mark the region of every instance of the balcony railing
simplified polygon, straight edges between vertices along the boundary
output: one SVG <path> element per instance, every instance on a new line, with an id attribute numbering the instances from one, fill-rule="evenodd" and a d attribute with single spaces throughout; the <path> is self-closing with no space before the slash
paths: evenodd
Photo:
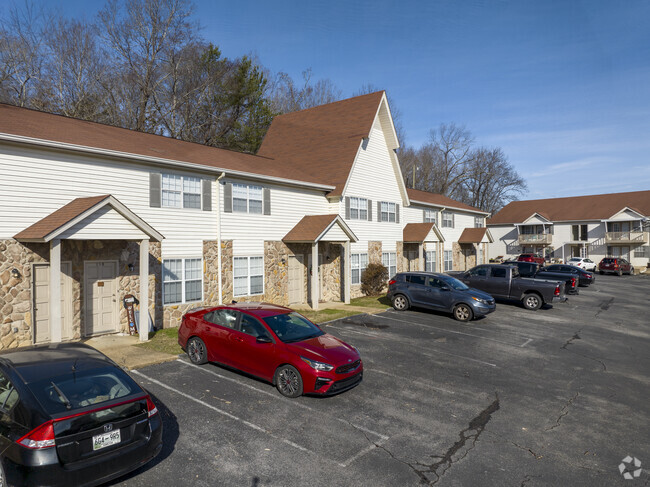
<path id="1" fill-rule="evenodd" d="M 518 238 L 519 245 L 528 245 L 532 244 L 541 245 L 547 245 L 552 243 L 552 234 L 520 234 Z"/>
<path id="2" fill-rule="evenodd" d="M 634 231 L 629 232 L 606 232 L 606 242 L 609 244 L 613 243 L 624 244 L 644 243 L 648 243 L 650 239 L 649 236 L 650 232 Z"/>

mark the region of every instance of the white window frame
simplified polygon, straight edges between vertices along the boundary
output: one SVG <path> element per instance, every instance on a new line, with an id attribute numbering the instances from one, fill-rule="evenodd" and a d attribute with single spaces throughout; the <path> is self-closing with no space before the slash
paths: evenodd
<path id="1" fill-rule="evenodd" d="M 163 259 L 163 305 L 174 305 L 195 302 L 199 302 L 203 300 L 203 261 L 201 257 L 191 257 L 183 258 L 179 257 L 175 258 Z M 165 299 L 166 293 L 165 291 L 166 285 L 173 283 L 181 283 L 181 301 L 168 301 Z M 195 299 L 187 299 L 187 284 L 190 282 L 200 282 L 200 296 Z M 179 275 L 170 276 L 169 265 L 170 261 L 180 262 L 180 268 Z M 198 261 L 198 277 L 189 279 L 187 273 L 197 270 L 197 269 L 189 269 L 189 261 Z"/>
<path id="2" fill-rule="evenodd" d="M 380 222 L 396 222 L 396 203 L 381 201 L 380 204 Z"/>
<path id="3" fill-rule="evenodd" d="M 425 253 L 425 272 L 437 272 L 436 250 L 426 250 Z"/>
<path id="4" fill-rule="evenodd" d="M 396 259 L 396 252 L 382 252 L 382 263 L 388 270 L 388 279 L 392 278 L 397 272 Z M 393 270 L 391 273 L 391 268 Z"/>
<path id="5" fill-rule="evenodd" d="M 437 210 L 425 209 L 424 212 L 424 222 L 427 223 L 432 223 L 436 224 L 437 222 Z"/>
<path id="6" fill-rule="evenodd" d="M 233 256 L 233 297 L 248 296 L 256 296 L 264 294 L 265 284 L 265 269 L 263 256 Z M 256 277 L 262 277 L 262 287 L 261 292 L 252 292 L 252 279 Z M 235 262 L 238 260 L 242 260 L 246 259 L 246 274 L 238 275 L 236 274 L 238 267 Z M 251 268 L 252 268 L 251 262 L 254 258 L 257 263 L 261 258 L 261 273 L 252 274 Z M 239 287 L 236 284 L 237 280 L 237 279 L 246 278 L 246 292 L 240 292 L 236 289 Z"/>
<path id="7" fill-rule="evenodd" d="M 453 251 L 451 250 L 444 250 L 444 256 L 443 254 L 444 260 L 444 272 L 451 271 L 453 270 Z"/>
<path id="8" fill-rule="evenodd" d="M 368 264 L 368 253 L 356 253 L 351 255 L 351 284 L 356 285 L 361 283 L 361 277 Z M 355 279 L 355 271 L 358 272 Z"/>
<path id="9" fill-rule="evenodd" d="M 359 220 L 368 220 L 368 200 L 365 198 L 353 197 L 349 197 L 350 207 L 350 219 Z"/>
<path id="10" fill-rule="evenodd" d="M 484 226 L 483 220 L 484 221 L 483 217 L 477 216 L 475 216 L 474 219 L 474 227 L 477 228 L 483 228 Z"/>
<path id="11" fill-rule="evenodd" d="M 264 191 L 262 186 L 239 183 L 232 183 L 232 211 L 236 213 L 263 214 L 264 200 Z M 236 200 L 245 201 L 246 210 L 237 207 Z M 251 202 L 259 203 L 259 212 L 256 203 L 253 210 L 251 208 Z"/>
<path id="12" fill-rule="evenodd" d="M 650 246 L 646 245 L 642 245 L 644 246 L 639 246 L 634 249 L 633 256 L 635 258 L 643 258 L 650 257 Z"/>
<path id="13" fill-rule="evenodd" d="M 193 209 L 202 210 L 202 193 L 201 178 L 188 176 L 182 176 L 163 172 L 161 180 L 161 207 Z M 196 200 L 199 206 L 186 205 L 186 200 L 193 196 Z M 191 187 L 196 184 L 196 188 Z"/>
<path id="14" fill-rule="evenodd" d="M 452 212 L 443 211 L 442 214 L 442 227 L 447 228 L 454 228 L 454 216 Z"/>

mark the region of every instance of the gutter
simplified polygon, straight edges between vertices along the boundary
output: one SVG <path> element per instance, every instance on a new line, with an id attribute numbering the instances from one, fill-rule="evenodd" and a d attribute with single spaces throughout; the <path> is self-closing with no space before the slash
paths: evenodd
<path id="1" fill-rule="evenodd" d="M 200 164 L 150 156 L 145 156 L 124 152 L 65 143 L 8 134 L 4 133 L 0 133 L 0 140 L 4 140 L 10 142 L 27 144 L 78 152 L 95 154 L 126 159 L 152 164 L 177 167 L 211 173 L 222 173 L 226 172 L 232 176 L 279 183 L 288 185 L 329 192 L 335 189 L 335 186 L 277 177 L 223 168 L 207 166 Z"/>
<path id="2" fill-rule="evenodd" d="M 217 261 L 218 267 L 218 285 L 219 293 L 218 304 L 221 305 L 223 304 L 223 299 L 222 286 L 223 282 L 222 277 L 222 256 L 221 233 L 221 185 L 220 180 L 227 174 L 223 172 L 216 178 L 217 188 L 217 230 L 218 252 L 218 257 Z"/>
<path id="3" fill-rule="evenodd" d="M 440 209 L 437 211 L 443 211 L 449 209 L 463 212 L 476 213 L 487 216 L 491 214 L 488 212 L 483 212 L 479 210 L 472 210 L 450 206 L 443 206 L 435 204 L 428 202 L 419 201 L 419 200 L 410 199 L 410 203 L 438 208 Z"/>

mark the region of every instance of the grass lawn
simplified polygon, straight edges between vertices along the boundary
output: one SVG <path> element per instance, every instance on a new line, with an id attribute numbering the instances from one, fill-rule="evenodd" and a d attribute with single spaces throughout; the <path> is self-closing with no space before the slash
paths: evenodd
<path id="1" fill-rule="evenodd" d="M 137 344 L 136 346 L 145 348 L 164 353 L 176 355 L 183 353 L 183 352 L 177 341 L 178 337 L 178 328 L 167 328 L 150 333 L 149 336 L 150 341 L 141 344 Z"/>
<path id="2" fill-rule="evenodd" d="M 321 323 L 359 314 L 359 312 L 339 309 L 325 309 L 316 311 L 308 310 L 300 310 L 299 313 L 315 323 Z"/>
<path id="3" fill-rule="evenodd" d="M 392 306 L 392 304 L 385 294 L 380 296 L 368 296 L 352 299 L 351 298 L 350 305 L 355 306 L 360 306 L 381 309 L 385 309 Z"/>

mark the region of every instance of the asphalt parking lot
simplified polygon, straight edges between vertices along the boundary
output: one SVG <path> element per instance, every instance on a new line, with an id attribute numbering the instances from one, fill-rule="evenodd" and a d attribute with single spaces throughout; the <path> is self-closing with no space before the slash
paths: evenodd
<path id="1" fill-rule="evenodd" d="M 132 375 L 153 394 L 165 422 L 164 450 L 155 461 L 114 485 L 132 486 L 175 485 L 299 486 L 306 485 L 438 485 L 443 486 L 514 485 L 648 485 L 650 458 L 649 394 L 650 377 L 650 276 L 597 276 L 596 283 L 565 303 L 531 313 L 517 305 L 498 303 L 496 312 L 483 319 L 463 325 L 449 316 L 427 311 L 385 312 L 378 315 L 362 315 L 326 324 L 324 330 L 360 348 L 365 368 L 364 381 L 356 388 L 331 398 L 302 397 L 292 400 L 283 398 L 271 385 L 213 364 L 197 367 L 185 359 L 136 370 Z M 627 481 L 619 471 L 619 463 L 629 454 L 644 464 L 639 478 Z"/>

